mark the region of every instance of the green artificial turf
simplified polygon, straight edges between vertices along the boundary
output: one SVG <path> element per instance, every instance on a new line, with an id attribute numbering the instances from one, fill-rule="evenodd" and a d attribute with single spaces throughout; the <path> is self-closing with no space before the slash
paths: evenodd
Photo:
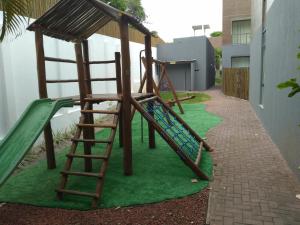
<path id="1" fill-rule="evenodd" d="M 141 144 L 140 125 L 140 115 L 137 114 L 133 122 L 133 176 L 123 176 L 122 150 L 119 146 L 117 135 L 105 180 L 104 188 L 102 197 L 98 207 L 101 208 L 125 206 L 149 203 L 159 202 L 164 200 L 183 197 L 200 191 L 209 185 L 207 181 L 201 181 L 192 184 L 191 179 L 196 178 L 193 173 L 179 158 L 162 138 L 157 133 L 156 138 L 156 149 L 149 149 L 146 135 L 147 129 L 144 125 L 145 137 L 145 141 Z M 20 203 L 48 207 L 54 207 L 72 209 L 86 210 L 90 209 L 91 203 L 91 198 L 69 195 L 65 195 L 64 200 L 60 201 L 56 199 L 56 195 L 54 191 L 58 186 L 60 178 L 59 172 L 63 167 L 66 159 L 65 155 L 70 148 L 66 148 L 65 150 L 56 155 L 58 168 L 54 170 L 46 170 L 46 161 L 43 160 L 12 177 L 0 188 L 0 202 Z M 203 137 L 207 131 L 221 122 L 220 118 L 205 111 L 205 106 L 201 104 L 184 104 L 185 113 L 182 117 Z M 69 180 L 67 188 L 72 189 L 76 189 L 82 191 L 95 192 L 96 178 L 76 177 L 72 176 Z M 212 174 L 212 160 L 209 153 L 203 151 L 200 168 L 211 177 Z M 83 161 L 79 159 L 73 161 L 73 171 L 82 171 L 83 165 Z M 109 133 L 105 130 L 98 133 L 97 137 L 104 137 Z M 98 161 L 95 161 L 94 168 L 96 172 L 99 168 Z M 79 146 L 79 151 L 82 151 L 82 146 Z"/>
<path id="2" fill-rule="evenodd" d="M 200 103 L 211 99 L 212 98 L 208 95 L 204 93 L 198 92 L 176 92 L 177 97 L 180 98 L 191 96 L 195 96 L 195 98 L 183 101 L 182 104 L 191 104 Z M 164 92 L 161 92 L 160 94 L 163 100 L 167 101 L 169 100 L 173 100 L 174 98 L 172 92 L 168 91 Z"/>

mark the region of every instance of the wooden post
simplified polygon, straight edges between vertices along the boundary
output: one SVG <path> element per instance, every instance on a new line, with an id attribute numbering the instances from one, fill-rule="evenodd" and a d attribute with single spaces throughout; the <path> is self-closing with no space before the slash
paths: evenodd
<path id="1" fill-rule="evenodd" d="M 85 101 L 84 103 L 84 98 L 86 98 L 86 95 L 88 88 L 85 81 L 84 69 L 84 65 L 82 53 L 82 48 L 81 43 L 76 43 L 75 46 L 76 60 L 77 64 L 78 78 L 79 83 L 80 101 L 81 109 L 84 109 Z M 92 169 L 92 160 L 88 158 L 85 158 L 85 171 L 89 173 Z M 89 143 L 84 143 L 84 152 L 86 155 L 91 154 L 91 144 Z M 85 139 L 89 139 L 89 134 L 87 129 L 83 128 L 83 138 Z M 89 122 L 88 121 L 88 118 L 85 113 L 83 115 L 85 118 L 85 123 Z"/>
<path id="2" fill-rule="evenodd" d="M 151 34 L 150 36 L 149 34 L 145 36 L 145 48 L 146 64 L 146 68 L 147 84 L 146 89 L 147 93 L 153 93 L 153 79 L 152 62 L 152 58 L 151 39 Z M 155 148 L 155 132 L 154 128 L 150 122 L 148 122 L 149 143 L 149 145 L 150 148 Z"/>
<path id="3" fill-rule="evenodd" d="M 35 33 L 36 54 L 37 62 L 38 83 L 39 87 L 39 96 L 41 99 L 46 98 L 48 98 L 47 90 L 46 77 L 45 56 L 44 53 L 43 39 L 43 35 L 41 31 L 37 30 Z M 54 149 L 53 138 L 51 126 L 51 125 L 50 121 L 46 126 L 44 130 L 44 134 L 45 144 L 46 150 L 47 164 L 48 169 L 52 169 L 56 168 L 55 154 Z"/>
<path id="4" fill-rule="evenodd" d="M 89 50 L 88 41 L 86 40 L 85 40 L 82 42 L 83 52 L 84 63 L 85 61 L 84 67 L 85 81 L 87 89 L 87 93 L 85 94 L 92 94 L 92 87 L 90 70 L 89 57 Z M 89 139 L 95 139 L 95 130 L 92 128 L 91 127 L 88 131 Z M 90 114 L 87 114 L 88 123 L 93 124 L 94 122 L 94 117 L 92 113 L 88 113 Z M 90 106 L 88 109 L 91 110 L 93 109 L 93 105 L 91 103 Z"/>
<path id="5" fill-rule="evenodd" d="M 128 27 L 128 22 L 126 18 L 122 17 L 120 24 L 121 51 L 122 61 L 122 86 L 123 90 L 122 107 L 123 134 L 124 166 L 124 175 L 132 175 L 132 147 L 131 112 L 131 91 L 130 56 L 129 42 Z"/>
<path id="6" fill-rule="evenodd" d="M 119 52 L 115 52 L 115 63 L 116 75 L 117 81 L 116 79 L 117 85 L 117 91 L 118 95 L 122 95 L 122 84 L 121 67 L 120 54 Z M 123 147 L 123 129 L 122 112 L 122 105 L 121 108 L 119 115 L 119 143 L 120 147 Z"/>

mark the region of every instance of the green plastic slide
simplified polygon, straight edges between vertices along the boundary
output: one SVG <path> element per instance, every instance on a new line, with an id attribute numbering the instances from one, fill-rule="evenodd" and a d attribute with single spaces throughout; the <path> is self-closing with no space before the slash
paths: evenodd
<path id="1" fill-rule="evenodd" d="M 56 100 L 46 99 L 39 100 L 32 102 L 9 132 L 5 138 L 0 142 L 0 186 L 3 184 L 22 160 L 26 154 L 31 148 L 47 124 L 54 115 L 60 108 L 65 107 L 72 107 L 74 104 L 71 99 Z"/>

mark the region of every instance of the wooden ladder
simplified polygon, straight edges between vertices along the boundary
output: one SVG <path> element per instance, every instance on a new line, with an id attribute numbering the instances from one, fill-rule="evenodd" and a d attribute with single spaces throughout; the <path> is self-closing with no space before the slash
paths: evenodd
<path id="1" fill-rule="evenodd" d="M 74 138 L 72 138 L 72 144 L 69 152 L 66 156 L 67 158 L 64 169 L 61 173 L 61 181 L 59 186 L 56 190 L 58 199 L 62 200 L 64 194 L 78 195 L 92 198 L 92 207 L 95 208 L 101 196 L 102 191 L 104 183 L 104 179 L 108 165 L 108 163 L 112 150 L 114 140 L 120 115 L 121 105 L 119 100 L 115 110 L 91 110 L 90 107 L 91 104 L 101 102 L 101 99 L 95 99 L 89 98 L 84 100 L 86 100 L 85 107 L 81 111 L 82 114 L 80 118 Z M 69 175 L 70 176 L 79 176 L 95 178 L 97 179 L 95 193 L 91 193 L 74 190 L 70 190 L 66 188 Z M 83 159 L 87 161 L 96 160 L 102 160 L 99 172 L 95 173 L 88 171 L 83 172 L 79 171 L 71 171 L 72 164 L 74 159 Z M 97 143 L 106 144 L 105 153 L 101 155 L 93 154 L 75 154 L 79 143 L 83 143 L 90 146 Z M 85 138 L 82 134 L 89 129 L 93 129 L 95 128 L 107 128 L 111 129 L 109 138 L 104 140 L 90 139 Z M 113 115 L 113 121 L 110 123 L 88 123 L 88 116 L 94 114 L 108 114 Z"/>

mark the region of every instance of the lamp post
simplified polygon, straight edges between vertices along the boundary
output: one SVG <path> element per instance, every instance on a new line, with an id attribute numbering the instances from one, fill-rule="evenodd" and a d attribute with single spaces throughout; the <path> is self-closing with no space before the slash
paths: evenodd
<path id="1" fill-rule="evenodd" d="M 204 32 L 204 36 L 205 36 L 206 30 L 209 29 L 210 29 L 210 25 L 208 24 L 204 24 L 206 25 L 198 25 L 192 26 L 192 28 L 194 31 L 194 35 L 195 37 L 196 30 L 202 30 L 203 28 Z"/>
<path id="2" fill-rule="evenodd" d="M 206 25 L 203 25 L 204 33 L 204 37 L 205 35 L 205 31 L 208 29 L 210 29 L 210 25 L 208 24 L 204 24 Z"/>

